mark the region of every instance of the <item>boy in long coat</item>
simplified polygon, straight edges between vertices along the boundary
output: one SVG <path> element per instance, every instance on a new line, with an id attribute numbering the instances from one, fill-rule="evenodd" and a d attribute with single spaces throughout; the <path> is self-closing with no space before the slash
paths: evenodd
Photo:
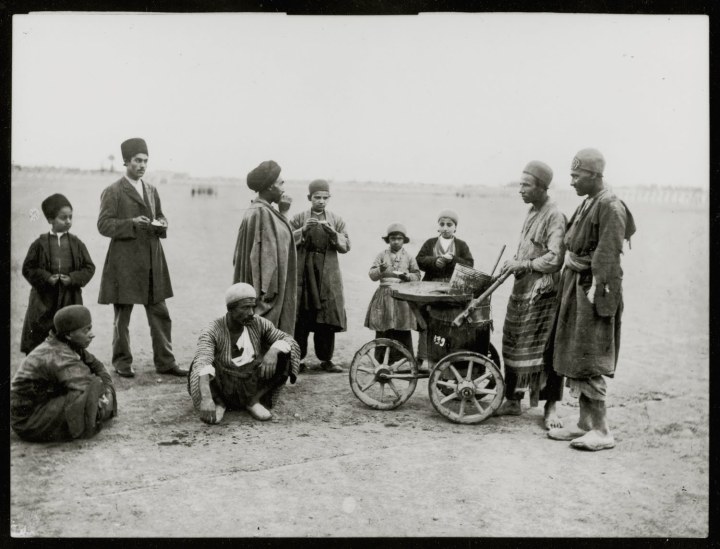
<path id="1" fill-rule="evenodd" d="M 53 326 L 53 317 L 58 310 L 68 305 L 83 303 L 82 288 L 90 281 L 95 271 L 95 266 L 84 243 L 76 236 L 69 232 L 72 225 L 72 206 L 65 196 L 55 193 L 42 202 L 43 213 L 51 226 L 51 230 L 39 236 L 31 245 L 22 266 L 22 274 L 32 286 L 23 326 L 21 341 L 21 351 L 27 354 L 44 341 Z"/>
<path id="2" fill-rule="evenodd" d="M 316 355 L 321 361 L 321 369 L 330 372 L 343 372 L 342 368 L 332 362 L 336 332 L 346 331 L 346 314 L 344 306 L 343 286 L 337 253 L 344 254 L 350 250 L 350 242 L 344 221 L 340 217 L 325 208 L 330 197 L 329 182 L 319 179 L 310 183 L 308 198 L 312 205 L 310 209 L 296 215 L 290 222 L 297 246 L 298 262 L 297 276 L 298 294 L 298 314 L 295 329 L 295 337 L 301 349 L 301 359 L 306 356 L 309 333 L 312 332 Z"/>
<path id="3" fill-rule="evenodd" d="M 558 294 L 560 298 L 554 343 L 553 365 L 557 373 L 566 377 L 572 395 L 579 397 L 580 417 L 576 426 L 552 429 L 547 433 L 551 439 L 571 441 L 571 447 L 593 451 L 612 448 L 616 444 L 607 424 L 605 401 L 607 389 L 605 377 L 614 377 L 620 344 L 621 317 L 623 312 L 621 255 L 623 248 L 623 239 L 629 239 L 635 232 L 634 220 L 624 203 L 604 186 L 603 177 L 605 161 L 601 153 L 594 149 L 583 149 L 576 154 L 571 167 L 572 185 L 579 196 L 587 196 L 570 219 L 565 238 L 567 250 Z"/>
<path id="4" fill-rule="evenodd" d="M 284 182 L 280 176 L 281 168 L 275 161 L 264 161 L 247 175 L 247 186 L 258 194 L 245 213 L 239 228 L 233 260 L 234 270 L 233 283 L 244 282 L 254 287 L 257 297 L 256 313 L 272 322 L 278 329 L 293 336 L 295 326 L 297 282 L 296 277 L 296 252 L 292 229 L 284 215 L 272 207 L 272 203 L 280 203 L 284 193 L 283 188 Z"/>
<path id="5" fill-rule="evenodd" d="M 148 162 L 148 150 L 145 141 L 139 138 L 132 138 L 121 143 L 121 150 L 126 169 L 126 175 L 105 189 L 102 194 L 97 226 L 100 233 L 111 239 L 103 269 L 98 303 L 114 305 L 114 323 L 112 364 L 116 372 L 123 377 L 134 377 L 128 327 L 134 303 L 145 306 L 152 341 L 155 369 L 160 373 L 186 377 L 187 371 L 178 366 L 172 351 L 171 334 L 172 324 L 165 300 L 173 295 L 168 268 L 160 241 L 167 236 L 167 220 L 163 213 L 159 195 L 154 186 L 142 180 Z"/>

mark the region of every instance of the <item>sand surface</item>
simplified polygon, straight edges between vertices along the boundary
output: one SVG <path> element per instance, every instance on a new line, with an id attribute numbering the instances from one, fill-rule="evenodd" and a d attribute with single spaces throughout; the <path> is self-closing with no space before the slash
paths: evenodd
<path id="1" fill-rule="evenodd" d="M 702 207 L 678 204 L 629 203 L 639 230 L 625 256 L 623 339 L 617 374 L 609 383 L 608 417 L 618 445 L 612 450 L 589 454 L 548 439 L 541 425 L 542 408 L 529 409 L 522 417 L 492 418 L 479 425 L 457 425 L 442 418 L 429 403 L 426 380 L 420 380 L 413 396 L 399 409 L 384 412 L 368 409 L 351 393 L 347 375 L 319 373 L 314 355 L 308 362 L 311 370 L 294 385 L 286 386 L 271 422 L 258 423 L 243 412 L 229 412 L 219 426 L 207 426 L 196 418 L 183 380 L 158 375 L 153 371 L 150 339 L 143 309 L 136 307 L 130 329 L 137 377 L 130 380 L 115 377 L 120 415 L 93 439 L 60 444 L 29 444 L 11 435 L 11 531 L 14 536 L 154 536 L 187 537 L 224 536 L 617 536 L 702 537 L 708 534 L 708 212 Z M 361 325 L 375 285 L 366 275 L 373 259 L 385 246 L 379 237 L 391 221 L 405 222 L 412 239 L 407 250 L 415 254 L 424 240 L 435 235 L 435 215 L 441 208 L 454 208 L 460 215 L 458 236 L 468 242 L 479 269 L 489 272 L 502 245 L 507 243 L 506 259 L 513 255 L 526 207 L 511 190 L 458 198 L 454 192 L 376 192 L 357 186 L 335 186 L 329 207 L 347 221 L 353 249 L 341 258 L 349 329 L 337 337 L 335 360 L 347 369 L 355 351 L 374 336 Z M 158 185 L 169 227 L 164 247 L 176 296 L 167 301 L 173 321 L 174 350 L 179 363 L 189 365 L 200 328 L 223 313 L 223 291 L 231 283 L 233 247 L 242 212 L 252 197 L 248 189 L 219 185 L 217 195 L 191 197 L 190 185 Z M 89 349 L 109 367 L 113 308 L 96 304 L 108 241 L 95 228 L 100 191 L 114 180 L 110 175 L 72 179 L 15 175 L 12 183 L 11 288 L 11 373 L 20 364 L 19 338 L 30 287 L 19 272 L 27 247 L 48 225 L 31 211 L 51 192 L 64 192 L 76 208 L 73 231 L 85 242 L 98 269 L 83 293 L 93 315 L 96 338 Z M 494 345 L 501 348 L 501 328 L 510 287 L 508 282 L 493 295 Z M 567 392 L 558 412 L 569 424 L 577 418 L 577 403 Z M 580 200 L 570 192 L 555 192 L 555 198 L 568 217 Z M 295 214 L 308 205 L 303 187 L 288 184 Z"/>

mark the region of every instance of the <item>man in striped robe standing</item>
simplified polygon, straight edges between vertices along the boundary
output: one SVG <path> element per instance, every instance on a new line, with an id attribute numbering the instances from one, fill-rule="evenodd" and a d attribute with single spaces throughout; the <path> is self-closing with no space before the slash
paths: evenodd
<path id="1" fill-rule="evenodd" d="M 508 305 L 503 331 L 503 357 L 505 365 L 506 399 L 495 415 L 518 415 L 522 413 L 521 402 L 525 392 L 529 392 L 531 407 L 537 407 L 539 400 L 545 400 L 544 425 L 546 429 L 562 427 L 562 423 L 556 414 L 556 404 L 562 397 L 562 378 L 555 373 L 552 364 L 551 334 L 557 307 L 557 288 L 565 250 L 564 242 L 566 218 L 549 198 L 547 192 L 553 176 L 551 168 L 543 162 L 530 161 L 522 172 L 519 192 L 524 202 L 531 204 L 522 228 L 518 249 L 513 259 L 506 262 L 501 269 L 500 275 L 509 271 L 514 275 L 515 281 Z"/>
<path id="2" fill-rule="evenodd" d="M 228 407 L 234 409 L 246 409 L 254 419 L 263 421 L 273 418 L 270 409 L 289 376 L 291 383 L 296 381 L 300 360 L 300 348 L 289 334 L 279 330 L 268 320 L 255 314 L 256 293 L 252 285 L 237 282 L 227 290 L 225 296 L 227 313 L 209 324 L 200 334 L 195 355 L 188 376 L 188 391 L 201 420 L 211 424 L 219 423 Z"/>

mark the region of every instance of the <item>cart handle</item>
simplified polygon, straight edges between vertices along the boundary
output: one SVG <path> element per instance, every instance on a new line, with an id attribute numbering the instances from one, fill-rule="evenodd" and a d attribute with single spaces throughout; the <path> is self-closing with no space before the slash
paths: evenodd
<path id="1" fill-rule="evenodd" d="M 507 271 L 497 278 L 486 291 L 477 298 L 473 299 L 468 305 L 465 310 L 461 313 L 453 320 L 452 324 L 457 327 L 461 326 L 472 312 L 476 308 L 484 302 L 512 273 L 511 271 Z"/>

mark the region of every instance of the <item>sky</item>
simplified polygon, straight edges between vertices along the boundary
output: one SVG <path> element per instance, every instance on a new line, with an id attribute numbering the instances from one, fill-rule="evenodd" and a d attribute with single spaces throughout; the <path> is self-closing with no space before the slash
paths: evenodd
<path id="1" fill-rule="evenodd" d="M 526 162 L 540 159 L 553 167 L 556 181 L 568 179 L 573 154 L 584 147 L 598 148 L 606 157 L 606 179 L 615 186 L 650 185 L 709 187 L 709 80 L 708 19 L 704 16 L 541 14 L 421 14 L 417 16 L 289 16 L 282 14 L 139 14 L 56 12 L 13 16 L 12 163 L 98 169 L 115 156 L 115 169 L 120 168 L 120 142 L 129 137 L 144 137 L 149 147 L 149 170 L 184 172 L 197 177 L 243 177 L 262 160 L 276 159 L 288 180 L 419 182 L 458 185 L 501 185 L 518 179 Z"/>

